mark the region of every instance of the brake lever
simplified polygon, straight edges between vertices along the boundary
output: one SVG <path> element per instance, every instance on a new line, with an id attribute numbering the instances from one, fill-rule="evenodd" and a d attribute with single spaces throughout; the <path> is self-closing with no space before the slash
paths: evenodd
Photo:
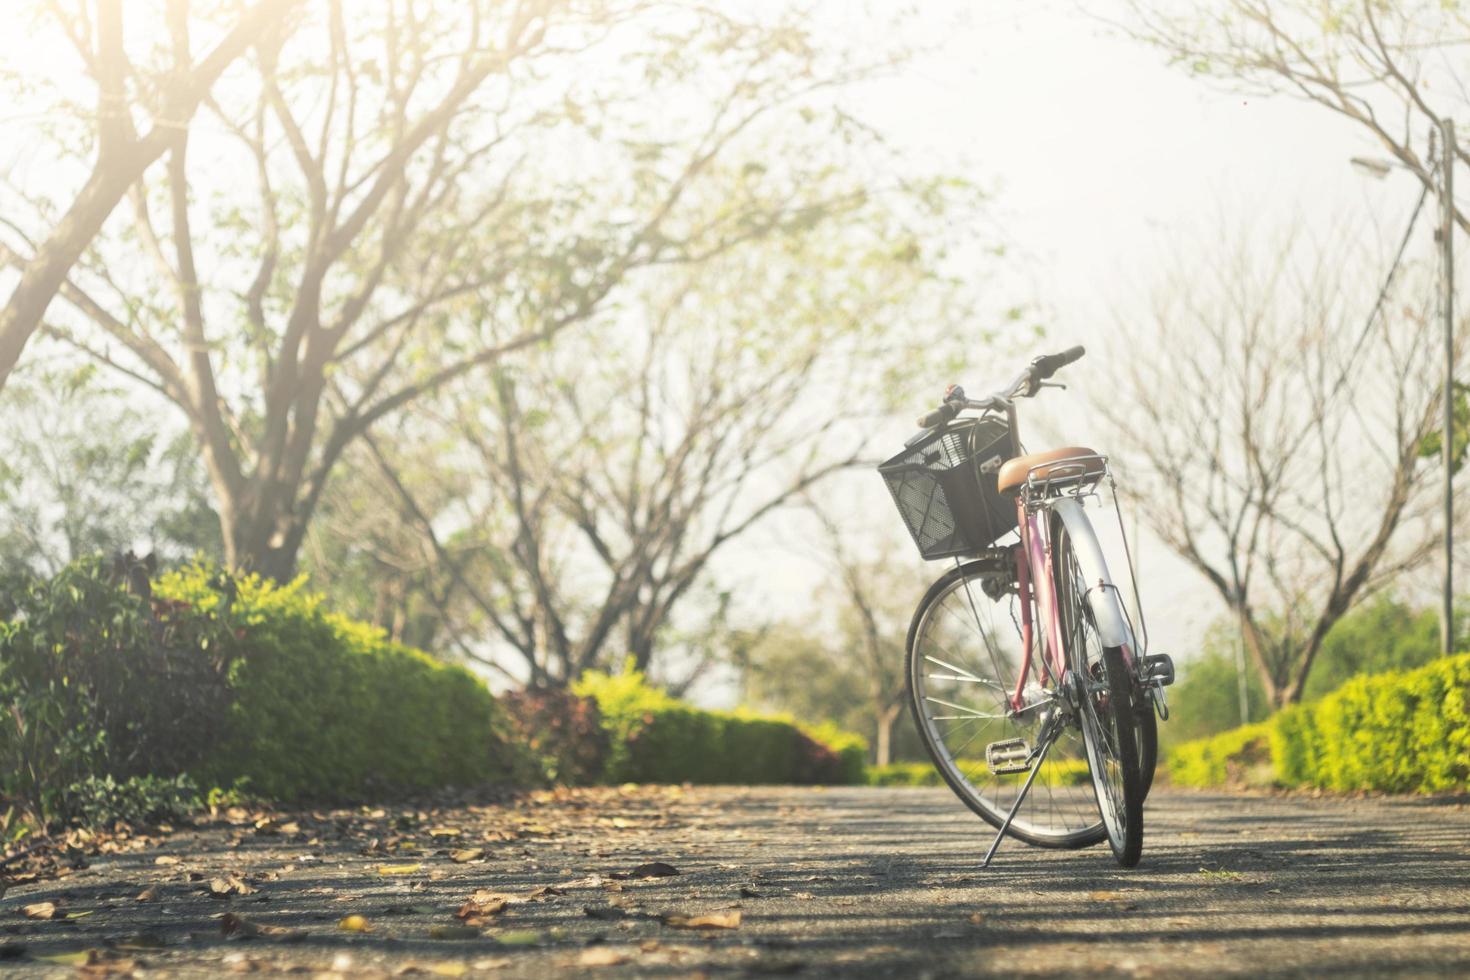
<path id="1" fill-rule="evenodd" d="M 1037 384 L 1037 388 L 1055 388 L 1064 390 L 1068 387 L 1065 383 L 1045 381 L 1042 381 Z"/>

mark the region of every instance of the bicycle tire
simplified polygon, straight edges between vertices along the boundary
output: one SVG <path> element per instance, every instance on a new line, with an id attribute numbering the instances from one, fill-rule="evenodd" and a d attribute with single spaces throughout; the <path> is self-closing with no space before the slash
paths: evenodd
<path id="1" fill-rule="evenodd" d="M 907 636 L 905 666 L 909 709 L 924 748 L 946 785 L 972 811 L 993 827 L 1000 828 L 1009 810 L 1009 802 L 999 789 L 990 792 L 974 783 L 975 769 L 967 771 L 943 743 L 926 708 L 927 691 L 922 672 L 926 655 L 922 649 L 926 624 L 936 613 L 936 608 L 962 584 L 978 584 L 984 577 L 1013 575 L 1013 570 L 994 560 L 976 560 L 956 567 L 932 584 L 914 613 Z M 1058 807 L 1053 785 L 1033 786 L 1036 807 L 1028 798 L 1007 834 L 1034 846 L 1063 849 L 1077 849 L 1097 844 L 1106 838 L 1105 828 L 1096 811 L 1091 792 L 1082 793 L 1079 787 L 1062 787 L 1071 797 Z M 998 678 L 1000 690 L 1013 689 L 1017 678 L 1013 675 Z M 1073 756 L 1082 759 L 1081 732 L 1071 736 L 1078 744 Z M 1050 820 L 1042 817 L 1045 794 L 1050 794 Z M 1062 824 L 1059 815 L 1074 817 L 1074 825 Z M 1055 761 L 1059 766 L 1067 761 L 1064 754 Z M 1093 808 L 1090 815 L 1078 800 Z M 1045 766 L 1054 765 L 1050 757 Z"/>

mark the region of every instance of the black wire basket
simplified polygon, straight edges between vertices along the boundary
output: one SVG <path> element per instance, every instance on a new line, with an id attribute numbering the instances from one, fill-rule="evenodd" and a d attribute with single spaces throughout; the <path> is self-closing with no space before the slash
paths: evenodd
<path id="1" fill-rule="evenodd" d="M 983 550 L 1017 527 L 1016 501 L 997 492 L 997 475 L 1002 463 L 1016 455 L 1014 440 L 1006 422 L 996 418 L 965 419 L 944 426 L 880 465 L 879 470 L 923 558 L 929 560 L 968 555 Z"/>

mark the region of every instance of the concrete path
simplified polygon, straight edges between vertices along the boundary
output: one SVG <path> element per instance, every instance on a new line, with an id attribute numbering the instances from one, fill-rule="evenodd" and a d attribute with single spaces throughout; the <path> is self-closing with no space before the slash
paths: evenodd
<path id="1" fill-rule="evenodd" d="M 0 902 L 0 970 L 8 974 L 74 976 L 81 962 L 91 975 L 265 973 L 526 977 L 592 973 L 610 976 L 1143 976 L 1470 975 L 1470 808 L 1458 801 L 1244 796 L 1160 790 L 1149 800 L 1143 864 L 1132 872 L 1118 869 L 1104 846 L 1076 852 L 1042 851 L 1007 841 L 989 872 L 977 868 L 990 832 L 944 790 L 747 788 L 655 789 L 549 793 L 512 805 L 279 814 L 257 827 L 253 815 L 237 813 L 130 852 L 100 856 L 66 878 L 15 886 Z"/>

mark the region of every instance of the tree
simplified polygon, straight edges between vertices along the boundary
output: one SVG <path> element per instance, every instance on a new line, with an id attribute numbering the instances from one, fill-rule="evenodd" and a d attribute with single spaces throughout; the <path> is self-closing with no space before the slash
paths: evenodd
<path id="1" fill-rule="evenodd" d="M 1375 596 L 1342 618 L 1332 629 L 1323 644 L 1320 666 L 1313 672 L 1303 696 L 1308 700 L 1328 694 L 1356 675 L 1417 668 L 1440 656 L 1439 619 L 1434 608 L 1415 608 L 1390 590 Z M 1465 650 L 1469 628 L 1458 615 L 1455 620 L 1461 627 L 1454 649 Z M 1465 604 L 1463 596 L 1459 604 L 1462 612 Z"/>
<path id="2" fill-rule="evenodd" d="M 840 636 L 844 639 L 839 653 L 846 664 L 846 671 L 861 678 L 861 687 L 871 719 L 875 765 L 884 766 L 893 761 L 893 727 L 905 705 L 906 681 L 904 676 L 905 648 L 911 610 L 903 585 L 914 578 L 892 547 L 865 561 L 852 548 L 850 527 L 841 526 L 829 513 L 814 504 L 813 510 L 824 533 L 828 563 L 836 577 L 841 595 Z"/>
<path id="3" fill-rule="evenodd" d="M 57 24 L 71 43 L 96 89 L 95 112 L 85 119 L 88 145 L 79 152 L 94 159 L 88 177 L 54 226 L 40 235 L 27 235 L 11 218 L 4 223 L 20 240 L 22 251 L 0 240 L 0 264 L 18 269 L 18 279 L 0 315 L 0 390 L 4 386 L 21 354 L 71 270 L 125 194 L 166 151 L 178 143 L 181 125 L 186 125 L 224 71 L 270 30 L 290 18 L 303 0 L 261 0 L 253 5 L 229 4 L 226 8 L 236 10 L 232 25 L 207 53 L 195 60 L 191 42 L 193 18 L 188 0 L 171 0 L 165 11 L 138 15 L 139 3 L 129 4 L 125 15 L 123 0 L 98 0 L 94 17 L 86 4 L 68 5 L 61 0 L 39 2 L 39 14 Z M 139 62 L 129 52 L 126 38 L 130 25 L 135 38 L 144 27 L 169 36 L 169 44 L 155 63 Z M 146 130 L 139 132 L 139 117 L 147 118 Z"/>
<path id="4" fill-rule="evenodd" d="M 1429 0 L 1386 2 L 1382 0 L 1215 0 L 1206 6 L 1165 4 L 1150 0 L 1128 0 L 1132 16 L 1124 27 L 1134 36 L 1159 46 L 1176 62 L 1196 74 L 1223 79 L 1254 92 L 1291 94 L 1310 100 L 1351 121 L 1368 134 L 1431 193 L 1437 192 L 1436 154 L 1430 151 L 1440 120 L 1466 111 L 1466 80 L 1456 72 L 1457 61 L 1445 55 L 1470 42 L 1470 15 L 1460 4 Z M 1457 206 L 1456 220 L 1461 229 L 1470 230 L 1470 218 Z M 1456 146 L 1457 159 L 1470 161 L 1466 151 Z"/>
<path id="5" fill-rule="evenodd" d="M 911 210 L 892 199 L 872 202 L 819 225 L 788 233 L 650 285 L 623 307 L 616 321 L 594 322 L 496 372 L 491 386 L 457 385 L 405 416 L 410 429 L 372 444 L 380 471 L 433 560 L 455 585 L 443 612 L 460 653 L 536 685 L 560 685 L 631 655 L 637 670 L 649 672 L 677 626 L 675 612 L 703 590 L 710 618 L 719 618 L 721 589 L 709 589 L 716 559 L 772 514 L 868 455 L 869 420 L 887 411 L 893 370 L 917 370 L 978 339 L 959 330 L 970 312 L 967 288 L 936 273 L 944 233 L 903 234 Z M 711 658 L 692 656 L 682 677 L 654 669 L 662 681 L 682 687 Z M 421 559 L 406 554 L 396 563 L 405 567 Z"/>
<path id="6" fill-rule="evenodd" d="M 1429 364 L 1436 325 L 1429 311 L 1409 304 L 1411 289 L 1392 290 L 1379 318 L 1349 277 L 1355 261 L 1345 249 L 1321 250 L 1288 235 L 1268 241 L 1241 235 L 1217 256 L 1181 255 L 1156 292 L 1148 320 L 1119 315 L 1120 352 L 1108 374 L 1110 388 L 1093 400 L 1114 431 L 1111 444 L 1124 457 L 1125 491 L 1158 537 L 1203 575 L 1237 620 L 1266 694 L 1276 708 L 1300 700 L 1328 632 L 1355 604 L 1432 556 L 1438 539 L 1430 525 L 1436 464 L 1421 451 L 1436 425 L 1440 402 Z"/>
<path id="7" fill-rule="evenodd" d="M 827 572 L 812 588 L 810 617 L 800 622 L 778 621 L 747 641 L 735 661 L 745 701 L 755 706 L 790 713 L 803 720 L 828 721 L 869 736 L 874 764 L 884 766 L 900 758 L 923 758 L 923 750 L 911 728 L 896 728 L 906 706 L 905 643 L 914 602 L 917 560 L 911 556 L 910 543 L 864 529 L 856 521 L 836 519 L 833 508 L 813 503 L 814 535 L 813 549 Z"/>
<path id="8" fill-rule="evenodd" d="M 0 569 L 50 576 L 74 559 L 99 552 L 106 554 L 131 550 L 156 553 L 162 559 L 179 559 L 198 553 L 218 555 L 217 523 L 207 501 L 207 486 L 186 432 L 160 430 L 157 407 L 97 376 L 95 366 L 48 370 L 43 363 L 27 362 L 0 397 Z"/>
<path id="9" fill-rule="evenodd" d="M 628 0 L 426 0 L 347 10 L 341 0 L 316 0 L 295 31 L 282 30 L 257 45 L 247 71 L 208 102 L 212 123 L 177 134 L 161 176 L 132 185 L 132 229 L 100 241 L 61 292 L 75 312 L 55 332 L 101 362 L 157 389 L 183 411 L 200 448 L 214 492 L 228 563 L 279 578 L 291 575 L 309 523 L 344 452 L 381 420 L 426 394 L 589 321 L 647 268 L 698 264 L 790 226 L 812 225 L 858 201 L 870 187 L 830 149 L 865 139 L 853 122 L 824 103 L 822 92 L 866 75 L 875 65 L 824 50 L 796 15 L 741 19 L 700 6 Z M 760 131 L 780 137 L 755 158 L 747 141 Z"/>

